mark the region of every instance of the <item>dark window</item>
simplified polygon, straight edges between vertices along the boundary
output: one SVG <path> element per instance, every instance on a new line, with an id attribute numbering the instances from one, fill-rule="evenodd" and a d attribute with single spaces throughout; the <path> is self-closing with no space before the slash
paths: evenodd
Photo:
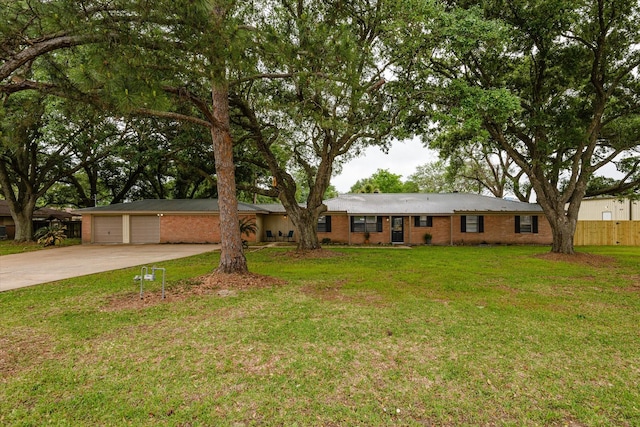
<path id="1" fill-rule="evenodd" d="M 433 227 L 433 217 L 431 216 L 415 216 L 414 218 L 415 224 L 414 222 L 415 227 Z"/>
<path id="2" fill-rule="evenodd" d="M 484 232 L 484 217 L 481 215 L 468 215 L 464 216 L 461 216 L 461 232 L 465 233 L 480 233 Z"/>
<path id="3" fill-rule="evenodd" d="M 351 219 L 351 231 L 354 232 L 382 232 L 382 217 L 370 216 L 352 216 Z"/>
<path id="4" fill-rule="evenodd" d="M 318 232 L 331 232 L 331 216 L 325 215 L 327 216 L 320 216 L 318 220 L 318 224 L 317 229 Z"/>
<path id="5" fill-rule="evenodd" d="M 524 216 L 515 216 L 515 233 L 538 233 L 538 216 L 522 215 Z"/>

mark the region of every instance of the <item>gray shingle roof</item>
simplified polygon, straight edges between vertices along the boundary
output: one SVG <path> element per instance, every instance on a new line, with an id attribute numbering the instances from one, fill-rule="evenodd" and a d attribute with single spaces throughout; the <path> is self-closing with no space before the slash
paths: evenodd
<path id="1" fill-rule="evenodd" d="M 214 199 L 149 199 L 147 200 L 141 200 L 128 203 L 122 203 L 81 209 L 75 212 L 82 213 L 144 213 L 193 212 L 219 212 L 218 200 Z M 265 211 L 253 205 L 238 202 L 238 206 L 239 212 L 256 213 Z"/>
<path id="2" fill-rule="evenodd" d="M 354 215 L 389 215 L 402 214 L 415 215 L 419 214 L 440 215 L 448 215 L 456 213 L 479 213 L 483 212 L 508 213 L 537 213 L 542 212 L 540 205 L 479 195 L 462 193 L 411 193 L 403 194 L 345 194 L 325 201 L 329 212 L 344 212 Z M 187 212 L 198 213 L 219 211 L 218 201 L 214 199 L 157 199 L 139 201 L 81 209 L 75 212 L 82 214 L 87 213 L 112 214 L 125 213 L 154 213 Z M 261 204 L 255 205 L 243 203 L 238 203 L 239 211 L 249 213 L 286 213 L 283 206 L 279 204 Z"/>
<path id="3" fill-rule="evenodd" d="M 255 207 L 263 211 L 266 211 L 272 213 L 286 213 L 286 211 L 283 205 L 281 204 L 276 203 L 272 203 L 270 204 L 256 204 Z"/>
<path id="4" fill-rule="evenodd" d="M 461 193 L 408 193 L 406 194 L 349 194 L 341 195 L 336 198 L 325 201 L 329 211 L 336 212 L 346 212 L 350 214 L 390 215 L 395 214 L 435 214 L 474 213 L 478 212 L 519 213 L 523 212 L 532 213 L 542 212 L 541 207 L 537 204 L 515 201 L 480 195 Z"/>
<path id="5" fill-rule="evenodd" d="M 71 213 L 61 210 L 57 209 L 45 208 L 36 209 L 33 213 L 33 219 L 39 219 L 46 218 L 44 219 L 52 218 L 60 220 L 68 220 L 73 218 L 76 214 Z M 11 217 L 10 209 L 6 200 L 0 200 L 0 217 Z"/>

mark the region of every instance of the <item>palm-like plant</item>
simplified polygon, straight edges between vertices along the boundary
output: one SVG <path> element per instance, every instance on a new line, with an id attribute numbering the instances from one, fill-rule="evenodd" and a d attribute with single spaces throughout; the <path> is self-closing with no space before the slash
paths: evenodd
<path id="1" fill-rule="evenodd" d="M 257 226 L 253 218 L 246 217 L 240 219 L 239 222 L 240 232 L 248 237 L 252 234 L 257 234 Z M 244 248 L 248 248 L 248 241 L 243 239 L 242 242 Z"/>
<path id="2" fill-rule="evenodd" d="M 253 218 L 245 217 L 247 218 L 241 218 L 239 222 L 240 230 L 240 232 L 248 237 L 252 234 L 256 234 L 257 232 L 257 226 Z"/>
<path id="3" fill-rule="evenodd" d="M 59 224 L 51 224 L 51 225 L 38 229 L 34 235 L 38 243 L 46 247 L 49 246 L 54 246 L 59 243 L 63 241 L 66 237 L 65 232 L 67 228 Z"/>

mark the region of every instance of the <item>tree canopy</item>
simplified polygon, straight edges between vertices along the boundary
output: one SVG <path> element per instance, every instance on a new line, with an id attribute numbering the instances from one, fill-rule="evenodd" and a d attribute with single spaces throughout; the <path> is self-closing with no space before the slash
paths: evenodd
<path id="1" fill-rule="evenodd" d="M 402 180 L 402 175 L 394 174 L 385 169 L 379 169 L 369 177 L 359 180 L 352 186 L 350 191 L 353 193 L 396 193 L 409 192 Z"/>
<path id="2" fill-rule="evenodd" d="M 302 250 L 318 249 L 319 245 L 315 229 L 319 215 L 326 209 L 323 202 L 334 168 L 340 163 L 369 145 L 384 145 L 390 143 L 392 131 L 397 124 L 397 108 L 386 88 L 384 75 L 389 66 L 389 54 L 381 36 L 386 25 L 391 21 L 394 2 L 381 1 L 359 1 L 337 2 L 290 1 L 270 2 L 256 21 L 253 35 L 259 48 L 249 51 L 255 68 L 254 75 L 239 80 L 231 86 L 232 102 L 236 114 L 232 119 L 242 130 L 239 139 L 251 143 L 256 153 L 256 165 L 269 169 L 273 178 L 271 186 L 260 186 L 256 190 L 280 200 L 298 231 L 298 247 Z M 306 197 L 304 205 L 297 202 L 299 176 L 304 182 Z"/>
<path id="3" fill-rule="evenodd" d="M 584 195 L 635 193 L 640 185 L 640 48 L 640 7 L 635 0 L 506 1 L 492 0 L 480 4 L 463 0 L 352 1 L 270 0 L 237 3 L 229 0 L 125 1 L 0 1 L 6 24 L 0 27 L 1 188 L 19 222 L 31 213 L 36 200 L 70 200 L 87 205 L 98 193 L 117 201 L 127 197 L 219 197 L 221 209 L 224 269 L 246 271 L 237 217 L 237 179 L 244 198 L 256 193 L 281 200 L 299 231 L 300 249 L 319 248 L 314 229 L 334 170 L 369 145 L 387 146 L 395 139 L 418 133 L 448 161 L 447 184 L 477 183 L 461 190 L 486 188 L 499 198 L 508 191 L 527 201 L 534 192 L 554 230 L 554 251 L 571 253 L 578 209 Z M 374 191 L 421 191 L 418 174 L 434 172 L 424 169 L 402 186 L 399 178 L 381 169 L 375 181 L 360 185 Z M 27 152 L 35 168 L 56 177 L 25 178 L 29 164 L 17 160 Z M 598 170 L 614 163 L 623 179 L 598 179 Z M 65 108 L 55 97 L 70 101 Z"/>
<path id="4" fill-rule="evenodd" d="M 421 2 L 416 3 L 425 13 L 418 23 L 411 23 L 400 41 L 403 48 L 415 55 L 407 55 L 402 70 L 406 82 L 411 82 L 416 108 L 407 123 L 410 128 L 421 130 L 430 144 L 447 155 L 454 155 L 461 147 L 477 144 L 505 152 L 513 162 L 527 177 L 552 227 L 554 239 L 552 251 L 573 253 L 573 240 L 578 210 L 590 179 L 598 169 L 613 161 L 625 174 L 625 180 L 615 185 L 638 187 L 638 140 L 640 37 L 640 6 L 634 0 L 560 1 L 556 0 L 512 2 L 498 0 L 485 2 L 448 1 L 437 11 Z"/>

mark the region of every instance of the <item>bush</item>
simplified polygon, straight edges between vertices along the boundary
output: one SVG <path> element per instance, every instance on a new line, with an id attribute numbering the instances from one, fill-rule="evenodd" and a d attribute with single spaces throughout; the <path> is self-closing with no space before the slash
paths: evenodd
<path id="1" fill-rule="evenodd" d="M 36 232 L 34 236 L 37 240 L 38 243 L 45 247 L 50 246 L 54 246 L 57 244 L 62 242 L 66 237 L 65 232 L 67 228 L 59 224 L 53 224 L 48 226 L 40 228 Z"/>

